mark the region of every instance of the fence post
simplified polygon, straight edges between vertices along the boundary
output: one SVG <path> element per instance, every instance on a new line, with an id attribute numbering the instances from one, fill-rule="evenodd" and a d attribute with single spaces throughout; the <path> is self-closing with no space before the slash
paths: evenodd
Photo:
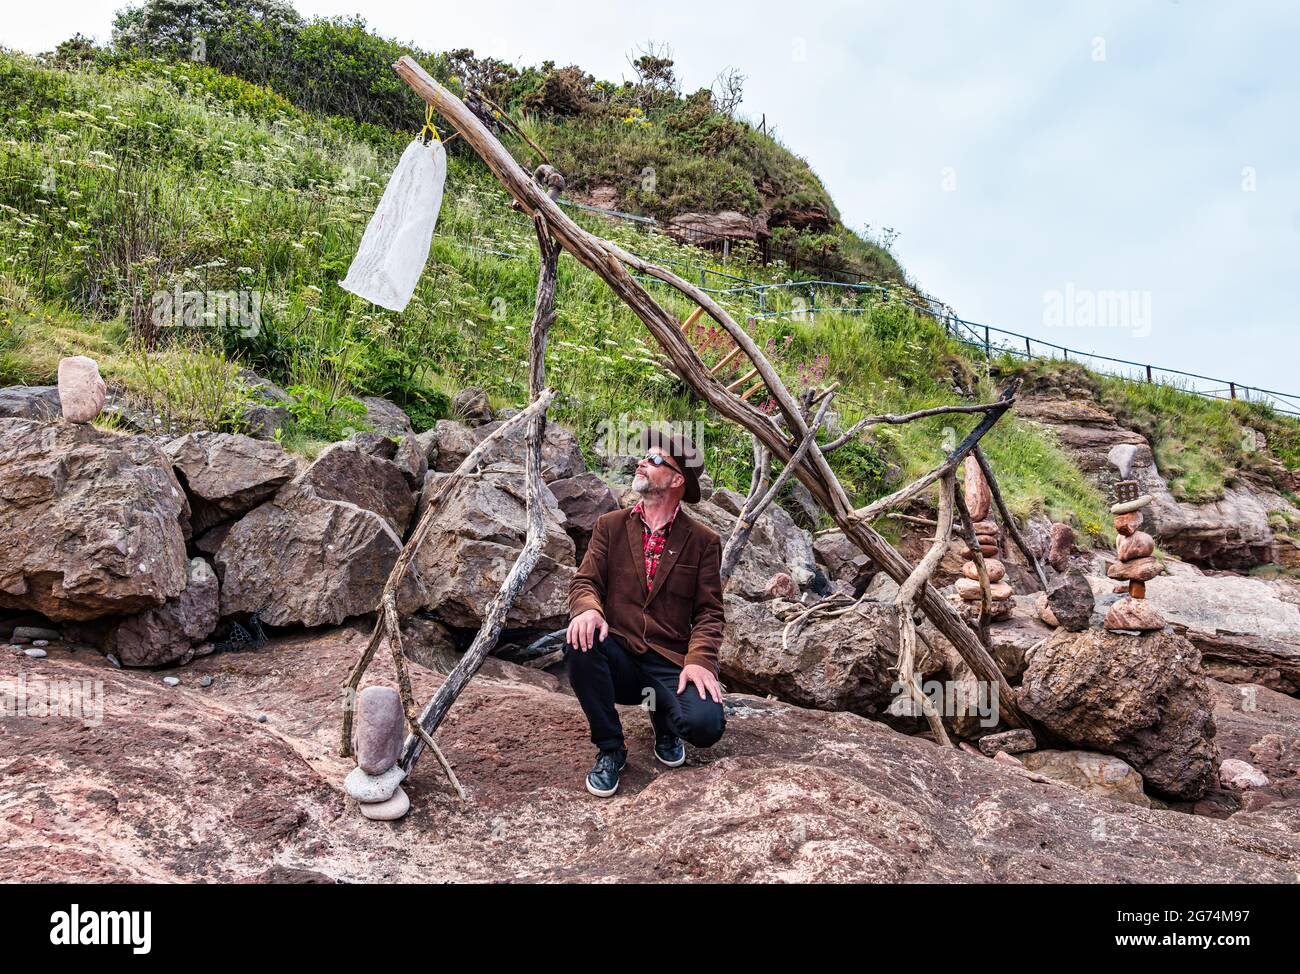
<path id="1" fill-rule="evenodd" d="M 1229 386 L 1230 395 L 1231 399 L 1235 401 L 1237 397 L 1236 392 L 1236 388 L 1235 383 L 1231 382 L 1230 381 Z"/>
<path id="2" fill-rule="evenodd" d="M 1026 356 L 1028 360 L 1032 360 L 1032 353 L 1029 336 L 1025 337 L 1026 352 Z"/>
<path id="3" fill-rule="evenodd" d="M 989 326 L 984 326 L 985 339 L 986 361 L 991 360 L 991 354 L 990 331 Z"/>
<path id="4" fill-rule="evenodd" d="M 1153 380 L 1152 369 L 1152 365 L 1146 365 L 1146 381 L 1150 384 Z"/>

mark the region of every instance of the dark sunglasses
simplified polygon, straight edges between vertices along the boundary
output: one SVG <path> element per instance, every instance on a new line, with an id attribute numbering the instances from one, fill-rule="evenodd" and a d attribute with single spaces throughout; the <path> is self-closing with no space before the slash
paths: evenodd
<path id="1" fill-rule="evenodd" d="M 656 453 L 647 453 L 644 459 L 656 466 L 662 466 L 666 465 L 671 469 L 680 474 L 684 475 L 683 471 L 662 454 Z"/>

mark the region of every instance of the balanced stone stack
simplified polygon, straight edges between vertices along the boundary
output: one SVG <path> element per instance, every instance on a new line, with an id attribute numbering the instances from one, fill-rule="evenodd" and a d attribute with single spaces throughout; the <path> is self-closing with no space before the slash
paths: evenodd
<path id="1" fill-rule="evenodd" d="M 356 702 L 354 751 L 359 765 L 345 779 L 344 786 L 349 795 L 358 801 L 361 813 L 370 820 L 393 821 L 405 816 L 410 806 L 409 798 L 400 785 L 406 773 L 398 763 L 405 736 L 406 721 L 399 694 L 391 687 L 372 685 L 360 690 Z"/>
<path id="2" fill-rule="evenodd" d="M 967 456 L 964 469 L 964 497 L 973 525 L 990 584 L 990 598 L 989 619 L 996 619 L 1008 615 L 1012 608 L 1012 589 L 1005 581 L 1005 565 L 998 559 L 1000 538 L 999 525 L 988 517 L 991 505 L 991 491 L 976 458 Z M 966 560 L 962 566 L 963 578 L 956 580 L 955 589 L 961 601 L 960 607 L 963 617 L 972 622 L 978 622 L 982 600 L 982 591 L 977 563 L 973 560 Z M 966 546 L 963 551 L 965 557 L 973 559 L 974 553 Z"/>
<path id="3" fill-rule="evenodd" d="M 1143 520 L 1142 509 L 1153 501 L 1151 494 L 1139 494 L 1137 481 L 1124 479 L 1115 484 L 1116 502 L 1111 508 L 1117 534 L 1116 549 L 1118 560 L 1108 567 L 1107 576 L 1120 582 L 1114 591 L 1127 594 L 1108 609 L 1103 625 L 1109 631 L 1152 631 L 1164 629 L 1166 623 L 1145 601 L 1146 582 L 1163 571 L 1163 566 L 1154 556 L 1154 541 L 1151 535 L 1140 530 Z"/>

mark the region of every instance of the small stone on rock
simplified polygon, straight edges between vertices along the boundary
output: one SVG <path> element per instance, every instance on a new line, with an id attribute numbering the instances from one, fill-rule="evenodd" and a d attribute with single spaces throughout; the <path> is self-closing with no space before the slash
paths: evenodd
<path id="1" fill-rule="evenodd" d="M 1023 728 L 987 735 L 978 741 L 979 748 L 986 755 L 992 757 L 1001 750 L 1011 754 L 1033 751 L 1038 745 L 1032 731 Z"/>
<path id="2" fill-rule="evenodd" d="M 213 679 L 210 675 L 206 675 L 200 678 L 199 685 L 204 688 L 209 687 L 213 684 Z"/>
<path id="3" fill-rule="evenodd" d="M 1164 629 L 1166 623 L 1146 600 L 1141 600 L 1125 597 L 1114 603 L 1107 612 L 1104 621 L 1104 628 L 1111 631 L 1121 630 L 1152 631 Z"/>
<path id="4" fill-rule="evenodd" d="M 162 682 L 166 685 L 170 687 L 178 686 L 181 682 L 179 678 L 172 676 L 167 676 L 162 679 Z"/>
<path id="5" fill-rule="evenodd" d="M 1113 525 L 1117 532 L 1122 535 L 1132 535 L 1142 525 L 1144 518 L 1140 511 L 1136 511 L 1125 514 L 1116 516 L 1113 521 Z"/>
<path id="6" fill-rule="evenodd" d="M 1221 764 L 1219 770 L 1220 781 L 1224 787 L 1239 790 L 1244 790 L 1267 787 L 1270 783 L 1268 777 L 1252 765 L 1239 759 L 1224 759 Z"/>
<path id="7" fill-rule="evenodd" d="M 44 658 L 48 655 L 44 649 L 36 648 L 29 648 L 24 651 L 26 656 L 30 658 Z"/>

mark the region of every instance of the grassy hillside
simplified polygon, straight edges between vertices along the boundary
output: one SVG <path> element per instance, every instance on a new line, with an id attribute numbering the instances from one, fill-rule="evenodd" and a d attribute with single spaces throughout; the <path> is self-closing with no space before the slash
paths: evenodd
<path id="1" fill-rule="evenodd" d="M 0 384 L 52 382 L 59 356 L 83 352 L 97 357 L 107 378 L 132 390 L 185 425 L 230 426 L 239 410 L 234 368 L 246 364 L 294 392 L 300 403 L 288 446 L 309 454 L 351 422 L 351 397 L 383 394 L 404 405 L 422 429 L 447 411 L 447 395 L 470 383 L 485 386 L 498 406 L 524 402 L 525 352 L 536 271 L 531 227 L 480 167 L 454 158 L 431 260 L 411 305 L 401 315 L 380 310 L 337 287 L 406 137 L 306 113 L 268 91 L 203 67 L 136 61 L 66 71 L 5 54 L 0 57 L 0 99 L 9 136 L 0 146 L 0 288 L 3 299 Z M 566 256 L 560 262 L 558 315 L 548 356 L 549 379 L 564 393 L 553 414 L 591 447 L 598 424 L 621 415 L 704 420 L 709 466 L 719 484 L 745 489 L 750 453 L 747 436 L 712 416 L 661 366 L 643 327 L 601 281 Z M 816 320 L 760 319 L 751 327 L 794 389 L 838 379 L 845 423 L 866 412 L 901 411 L 960 400 L 959 389 L 987 396 L 996 392 L 933 322 L 896 303 L 863 300 L 851 313 L 817 315 Z M 1086 530 L 1100 530 L 1102 501 L 1063 454 L 1032 429 L 1007 420 L 988 443 L 1016 511 L 1074 518 Z M 946 423 L 936 421 L 886 429 L 835 454 L 835 465 L 858 500 L 865 502 L 940 459 Z M 153 329 L 149 296 L 179 285 L 186 289 L 252 288 L 262 292 L 261 331 L 253 337 L 218 328 Z M 592 217 L 583 220 L 637 252 L 696 274 L 700 268 L 724 269 L 713 255 Z M 772 282 L 780 270 L 733 262 L 725 270 Z M 709 363 L 722 356 L 726 343 L 701 333 Z M 725 301 L 739 317 L 753 312 L 745 298 Z M 660 292 L 683 317 L 690 309 Z"/>

